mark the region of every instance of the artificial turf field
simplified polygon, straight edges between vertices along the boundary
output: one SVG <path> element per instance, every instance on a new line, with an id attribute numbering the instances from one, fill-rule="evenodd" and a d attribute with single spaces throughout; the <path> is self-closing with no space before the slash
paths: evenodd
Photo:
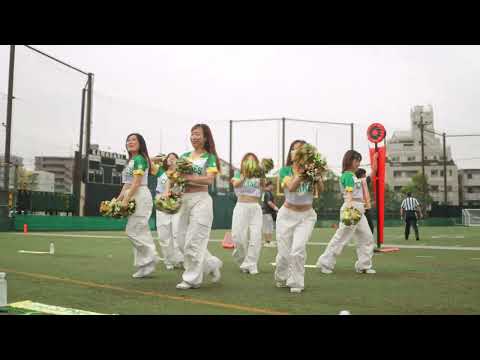
<path id="1" fill-rule="evenodd" d="M 0 272 L 7 272 L 9 303 L 27 300 L 40 303 L 107 314 L 249 314 L 256 315 L 307 314 L 334 315 L 346 309 L 354 315 L 381 314 L 480 314 L 480 228 L 452 227 L 420 227 L 421 241 L 415 241 L 412 233 L 408 242 L 403 239 L 403 228 L 385 228 L 385 246 L 401 245 L 400 251 L 393 253 L 376 253 L 373 260 L 377 275 L 361 275 L 354 272 L 355 248 L 347 245 L 338 259 L 334 275 L 323 275 L 316 269 L 306 267 L 305 290 L 302 294 L 290 294 L 287 288 L 275 288 L 273 277 L 276 248 L 262 248 L 258 276 L 241 273 L 231 257 L 232 250 L 224 249 L 221 245 L 225 230 L 212 230 L 209 250 L 224 262 L 221 283 L 205 282 L 200 289 L 179 291 L 174 287 L 181 279 L 181 270 L 166 271 L 161 262 L 149 278 L 133 279 L 133 251 L 124 232 L 102 232 L 0 233 Z M 307 249 L 307 264 L 313 266 L 335 230 L 322 228 L 315 229 Z M 18 253 L 19 250 L 48 251 L 51 240 L 55 245 L 55 255 Z"/>

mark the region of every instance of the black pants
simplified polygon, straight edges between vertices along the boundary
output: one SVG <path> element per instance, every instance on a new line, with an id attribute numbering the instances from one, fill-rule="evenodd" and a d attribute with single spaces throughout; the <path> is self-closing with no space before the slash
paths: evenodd
<path id="1" fill-rule="evenodd" d="M 372 232 L 373 235 L 374 231 L 374 224 L 371 217 L 370 209 L 366 209 L 365 212 L 365 216 L 367 220 L 369 226 Z"/>
<path id="2" fill-rule="evenodd" d="M 417 221 L 416 212 L 414 211 L 406 211 L 406 218 L 405 235 L 405 239 L 408 240 L 410 232 L 410 227 L 413 226 L 415 232 L 416 240 L 419 240 L 419 233 L 417 225 Z"/>

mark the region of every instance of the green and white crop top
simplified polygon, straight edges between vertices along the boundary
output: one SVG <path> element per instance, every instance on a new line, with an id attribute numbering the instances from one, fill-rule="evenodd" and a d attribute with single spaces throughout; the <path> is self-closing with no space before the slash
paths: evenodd
<path id="1" fill-rule="evenodd" d="M 167 174 L 163 168 L 160 168 L 157 173 L 157 183 L 156 192 L 160 194 L 162 194 L 164 193 L 166 189 L 166 185 L 168 181 L 168 177 Z"/>
<path id="2" fill-rule="evenodd" d="M 361 179 L 358 179 L 353 172 L 349 171 L 344 171 L 340 179 L 340 185 L 341 191 L 345 200 L 347 199 L 347 193 L 352 192 L 352 199 L 356 201 L 363 201 L 363 196 L 362 183 Z"/>
<path id="3" fill-rule="evenodd" d="M 132 184 L 135 175 L 142 175 L 141 185 L 148 185 L 148 177 L 149 167 L 147 162 L 145 158 L 141 155 L 136 155 L 129 161 L 127 165 L 124 169 L 122 173 L 122 182 L 125 184 Z"/>
<path id="4" fill-rule="evenodd" d="M 313 187 L 311 182 L 301 182 L 299 186 L 295 192 L 290 192 L 285 185 L 287 181 L 291 181 L 294 176 L 293 170 L 291 166 L 287 166 L 280 169 L 279 173 L 281 186 L 284 190 L 285 197 L 285 201 L 293 205 L 309 205 L 313 203 Z"/>
<path id="5" fill-rule="evenodd" d="M 217 174 L 218 170 L 216 164 L 216 156 L 207 152 L 203 153 L 199 158 L 195 159 L 192 158 L 192 152 L 188 152 L 181 155 L 181 158 L 186 158 L 193 163 L 193 168 L 194 174 L 199 176 L 203 176 L 209 173 Z"/>
<path id="6" fill-rule="evenodd" d="M 237 197 L 243 195 L 251 196 L 260 198 L 262 193 L 261 186 L 261 178 L 248 178 L 238 187 L 234 187 L 234 190 Z M 236 170 L 233 178 L 240 181 L 240 171 Z"/>

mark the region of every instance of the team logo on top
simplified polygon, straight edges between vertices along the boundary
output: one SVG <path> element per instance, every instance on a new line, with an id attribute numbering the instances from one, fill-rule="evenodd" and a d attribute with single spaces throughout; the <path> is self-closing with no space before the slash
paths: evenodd
<path id="1" fill-rule="evenodd" d="M 370 142 L 374 143 L 378 143 L 382 141 L 385 137 L 386 135 L 386 131 L 383 125 L 379 123 L 375 123 L 370 125 L 367 131 L 367 136 Z"/>

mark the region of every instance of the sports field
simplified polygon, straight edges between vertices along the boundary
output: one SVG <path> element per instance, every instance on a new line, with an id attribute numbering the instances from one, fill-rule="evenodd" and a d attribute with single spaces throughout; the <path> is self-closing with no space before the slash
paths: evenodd
<path id="1" fill-rule="evenodd" d="M 219 230 L 212 231 L 209 250 L 224 261 L 221 283 L 206 282 L 200 289 L 184 291 L 174 288 L 180 280 L 181 270 L 166 271 L 161 262 L 151 277 L 143 279 L 133 279 L 133 251 L 124 232 L 28 233 L 0 233 L 0 272 L 7 272 L 9 303 L 30 300 L 34 302 L 107 314 L 299 314 L 337 314 L 342 310 L 349 310 L 353 315 L 374 314 L 480 314 L 480 228 L 457 227 L 421 227 L 421 241 L 415 241 L 412 234 L 409 241 L 403 240 L 403 228 L 385 228 L 386 246 L 400 245 L 400 252 L 375 254 L 374 267 L 377 271 L 377 275 L 360 275 L 354 272 L 355 248 L 348 245 L 338 259 L 334 275 L 323 275 L 315 268 L 306 268 L 305 291 L 300 294 L 290 294 L 287 289 L 275 288 L 273 277 L 276 248 L 262 248 L 261 261 L 258 275 L 242 274 L 233 261 L 230 251 L 220 245 L 225 231 Z M 313 265 L 333 233 L 334 229 L 315 229 L 308 249 L 307 265 Z M 48 251 L 51 240 L 55 245 L 55 255 L 19 253 L 19 250 Z"/>

